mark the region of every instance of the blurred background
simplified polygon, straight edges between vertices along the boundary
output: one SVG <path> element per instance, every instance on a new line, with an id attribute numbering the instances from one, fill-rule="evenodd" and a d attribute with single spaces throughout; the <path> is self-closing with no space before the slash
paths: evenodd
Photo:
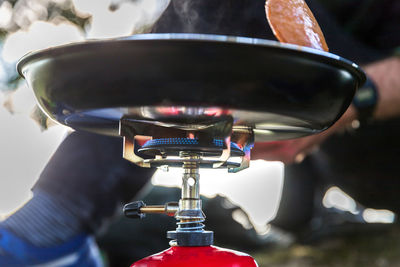
<path id="1" fill-rule="evenodd" d="M 25 203 L 31 196 L 30 190 L 49 159 L 70 129 L 48 120 L 36 106 L 34 96 L 17 73 L 15 65 L 20 58 L 28 52 L 53 46 L 92 39 L 114 38 L 139 33 L 146 33 L 169 4 L 169 0 L 149 0 L 123 1 L 101 0 L 92 1 L 84 0 L 2 0 L 0 4 L 0 184 L 0 220 L 5 218 Z M 236 225 L 241 229 L 233 236 L 234 227 L 220 234 L 221 240 L 240 239 L 242 234 L 248 238 L 247 247 L 256 251 L 256 258 L 262 266 L 400 266 L 399 257 L 393 251 L 399 244 L 400 231 L 395 227 L 387 227 L 382 231 L 359 235 L 355 238 L 330 238 L 321 245 L 295 243 L 290 234 L 274 229 L 274 235 L 269 222 L 274 218 L 279 205 L 283 183 L 283 164 L 279 162 L 253 161 L 250 168 L 237 174 L 228 174 L 222 170 L 202 171 L 202 186 L 201 190 L 206 202 L 206 212 L 212 213 L 213 204 L 217 203 L 234 212 L 226 213 L 227 221 L 222 224 L 221 229 L 230 224 Z M 332 187 L 326 193 L 323 199 L 323 206 L 362 216 L 365 221 L 372 223 L 392 224 L 395 220 L 395 215 L 391 211 L 385 210 L 362 209 L 362 214 L 357 203 L 337 187 Z M 164 228 L 159 229 L 159 217 L 152 222 L 127 222 L 122 219 L 105 234 L 99 238 L 106 251 L 124 238 L 118 231 L 122 225 L 135 229 L 145 227 L 149 234 L 159 233 L 160 248 L 167 247 L 168 243 L 164 236 Z M 146 197 L 152 199 L 168 194 L 171 198 L 179 193 L 176 188 L 180 185 L 180 173 L 172 169 L 168 172 L 157 171 L 152 180 L 153 187 L 149 188 Z M 152 246 L 140 240 L 135 240 L 142 246 Z M 174 228 L 174 220 L 166 219 L 170 225 Z M 368 242 L 372 236 L 376 242 Z M 219 237 L 218 229 L 213 229 Z M 154 252 L 160 250 L 153 246 Z M 214 215 L 209 215 L 211 221 Z"/>

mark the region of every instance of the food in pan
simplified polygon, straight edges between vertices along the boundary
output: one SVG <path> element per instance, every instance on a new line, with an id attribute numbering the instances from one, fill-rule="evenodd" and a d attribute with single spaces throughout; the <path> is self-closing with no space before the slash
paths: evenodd
<path id="1" fill-rule="evenodd" d="M 318 24 L 314 16 L 304 0 L 267 0 L 265 7 L 267 18 L 275 36 L 281 42 L 294 44 L 313 48 L 321 50 L 328 51 L 328 47 L 321 29 Z"/>

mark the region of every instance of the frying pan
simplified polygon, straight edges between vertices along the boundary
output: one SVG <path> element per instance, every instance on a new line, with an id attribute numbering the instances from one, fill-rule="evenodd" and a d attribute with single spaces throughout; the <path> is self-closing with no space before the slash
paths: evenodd
<path id="1" fill-rule="evenodd" d="M 365 75 L 358 65 L 336 55 L 309 48 L 260 39 L 218 35 L 186 34 L 143 34 L 119 39 L 90 41 L 51 48 L 28 54 L 19 61 L 17 68 L 34 92 L 40 107 L 53 120 L 78 130 L 84 130 L 111 135 L 118 135 L 119 120 L 124 116 L 147 120 L 191 123 L 209 116 L 231 115 L 236 125 L 247 125 L 254 129 L 256 141 L 276 140 L 303 136 L 323 131 L 337 121 L 350 104 L 356 89 L 364 83 Z"/>

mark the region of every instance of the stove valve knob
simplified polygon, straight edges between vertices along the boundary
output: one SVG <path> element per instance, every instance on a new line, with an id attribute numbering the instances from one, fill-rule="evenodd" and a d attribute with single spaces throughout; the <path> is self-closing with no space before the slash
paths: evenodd
<path id="1" fill-rule="evenodd" d="M 146 206 L 146 204 L 142 201 L 135 201 L 125 205 L 123 208 L 124 215 L 129 218 L 137 219 L 141 219 L 145 217 L 145 214 L 141 212 L 141 208 Z"/>

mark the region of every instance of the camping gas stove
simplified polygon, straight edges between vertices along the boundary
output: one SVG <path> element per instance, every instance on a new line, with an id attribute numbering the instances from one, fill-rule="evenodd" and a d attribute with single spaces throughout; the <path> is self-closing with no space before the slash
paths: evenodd
<path id="1" fill-rule="evenodd" d="M 318 133 L 326 129 L 339 119 L 351 102 L 356 89 L 364 83 L 365 75 L 357 65 L 338 56 L 308 48 L 265 40 L 230 36 L 190 34 L 144 34 L 116 40 L 93 41 L 62 46 L 28 54 L 18 63 L 18 70 L 34 91 L 40 107 L 53 120 L 75 129 L 123 137 L 124 141 L 123 158 L 143 167 L 157 167 L 166 170 L 171 167 L 182 168 L 182 194 L 179 202 L 150 207 L 141 201 L 128 204 L 124 207 L 125 216 L 136 218 L 142 218 L 149 213 L 162 213 L 178 219 L 176 230 L 168 232 L 171 248 L 137 262 L 131 266 L 256 266 L 255 261 L 248 255 L 211 246 L 213 242 L 213 232 L 204 230 L 205 216 L 201 208 L 199 169 L 204 168 L 225 168 L 230 172 L 236 172 L 249 167 L 251 147 L 257 142 L 294 138 Z"/>
<path id="2" fill-rule="evenodd" d="M 170 167 L 183 168 L 182 185 L 182 196 L 178 203 L 169 203 L 159 206 L 147 206 L 141 201 L 134 202 L 126 205 L 124 209 L 125 215 L 132 218 L 141 218 L 147 213 L 161 213 L 173 216 L 178 220 L 176 231 L 168 231 L 168 237 L 174 240 L 170 243 L 180 246 L 211 246 L 213 241 L 213 233 L 209 231 L 203 231 L 205 216 L 201 208 L 200 191 L 200 181 L 199 168 L 226 168 L 231 172 L 236 172 L 248 167 L 250 160 L 250 151 L 254 143 L 254 134 L 251 127 L 239 126 L 234 127 L 232 115 L 208 116 L 208 108 L 195 108 L 173 107 L 170 108 L 157 108 L 153 110 L 158 112 L 163 116 L 173 113 L 169 118 L 169 122 L 145 120 L 138 120 L 127 117 L 122 118 L 120 122 L 120 133 L 124 138 L 123 157 L 142 167 L 157 167 L 166 170 Z M 171 122 L 174 117 L 179 118 L 180 122 Z"/>

